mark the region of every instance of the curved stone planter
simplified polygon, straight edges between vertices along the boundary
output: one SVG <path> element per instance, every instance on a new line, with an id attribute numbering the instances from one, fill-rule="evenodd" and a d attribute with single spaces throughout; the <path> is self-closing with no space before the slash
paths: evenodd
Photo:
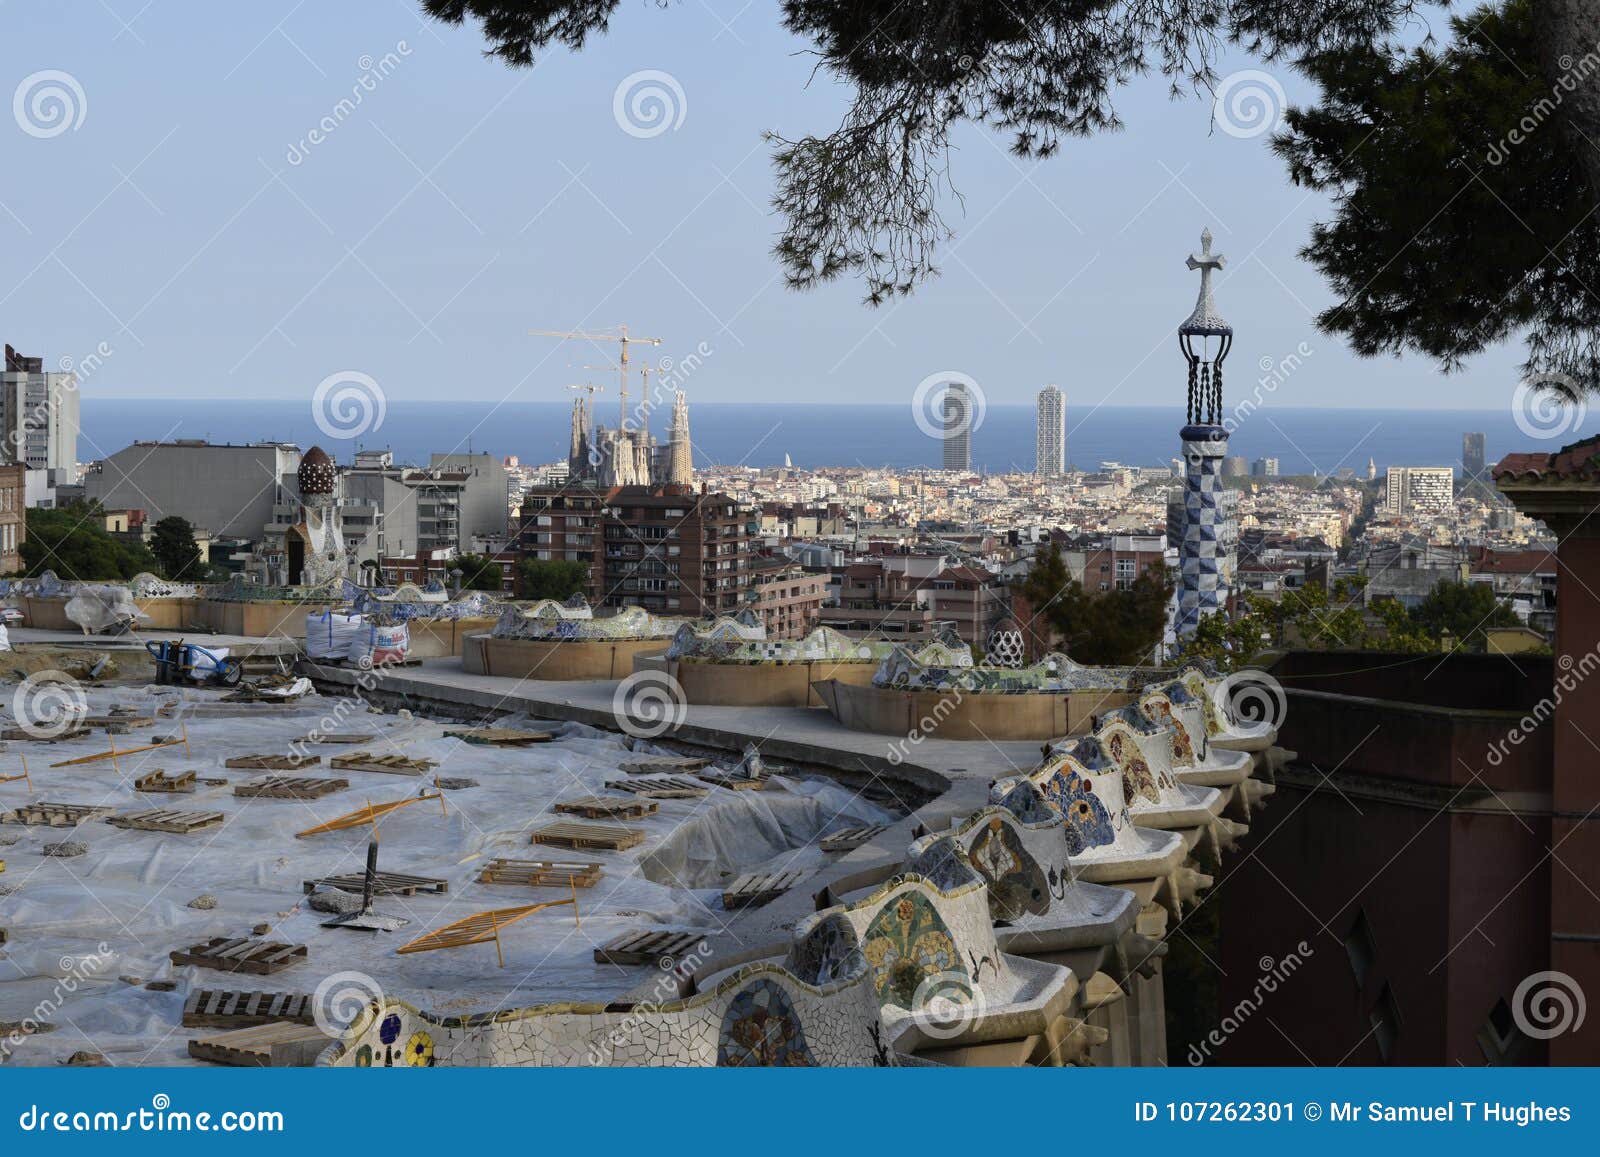
<path id="1" fill-rule="evenodd" d="M 554 681 L 619 680 L 632 674 L 636 657 L 664 650 L 668 641 L 660 638 L 597 640 L 547 640 L 499 639 L 487 634 L 466 635 L 462 647 L 463 669 L 468 673 L 512 678 Z"/>
<path id="2" fill-rule="evenodd" d="M 852 729 L 891 735 L 907 736 L 914 731 L 933 737 L 952 740 L 1047 740 L 1088 731 L 1095 714 L 1133 701 L 1132 692 L 1089 690 L 1060 693 L 996 693 L 925 690 L 898 690 L 831 679 L 816 683 L 814 690 L 836 719 Z"/>
<path id="3" fill-rule="evenodd" d="M 789 662 L 719 662 L 690 658 L 669 661 L 668 669 L 683 690 L 686 702 L 699 705 L 817 707 L 826 705 L 813 686 L 830 680 L 853 686 L 869 685 L 878 665 L 874 660 L 809 660 Z"/>

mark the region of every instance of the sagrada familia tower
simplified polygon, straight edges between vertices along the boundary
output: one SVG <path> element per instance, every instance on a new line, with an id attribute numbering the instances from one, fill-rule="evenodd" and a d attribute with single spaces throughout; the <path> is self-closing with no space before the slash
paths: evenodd
<path id="1" fill-rule="evenodd" d="M 679 390 L 675 395 L 668 443 L 662 447 L 648 429 L 631 429 L 625 420 L 615 429 L 594 425 L 592 400 L 576 397 L 573 407 L 569 445 L 569 477 L 587 479 L 602 487 L 644 485 L 663 483 L 688 485 L 694 482 L 686 396 Z"/>

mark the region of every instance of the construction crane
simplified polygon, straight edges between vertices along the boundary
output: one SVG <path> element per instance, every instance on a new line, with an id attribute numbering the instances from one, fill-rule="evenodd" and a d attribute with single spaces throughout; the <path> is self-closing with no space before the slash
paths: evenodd
<path id="1" fill-rule="evenodd" d="M 620 376 L 620 391 L 619 408 L 620 422 L 625 426 L 627 411 L 628 387 L 628 350 L 630 344 L 644 344 L 658 346 L 663 343 L 660 338 L 629 337 L 627 325 L 619 325 L 617 333 L 572 331 L 529 330 L 530 335 L 586 340 L 596 342 L 612 342 L 620 344 L 619 365 L 602 368 L 616 369 Z"/>

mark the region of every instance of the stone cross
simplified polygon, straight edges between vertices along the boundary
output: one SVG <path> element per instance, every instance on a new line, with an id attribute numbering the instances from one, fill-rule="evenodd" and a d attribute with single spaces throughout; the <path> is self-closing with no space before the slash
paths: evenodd
<path id="1" fill-rule="evenodd" d="M 1226 264 L 1225 255 L 1211 253 L 1213 238 L 1208 227 L 1201 233 L 1201 253 L 1190 255 L 1185 262 L 1188 269 L 1201 271 L 1201 284 L 1195 309 L 1186 325 L 1201 326 L 1226 326 L 1216 309 L 1212 295 L 1211 275 L 1214 270 L 1221 270 Z"/>

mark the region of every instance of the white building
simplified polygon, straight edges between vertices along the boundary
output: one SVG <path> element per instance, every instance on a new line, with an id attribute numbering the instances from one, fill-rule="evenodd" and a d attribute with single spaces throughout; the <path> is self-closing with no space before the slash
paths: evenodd
<path id="1" fill-rule="evenodd" d="M 69 485 L 78 482 L 76 460 L 80 410 L 76 378 L 71 372 L 45 372 L 42 358 L 25 357 L 6 344 L 4 373 L 0 377 L 0 429 L 3 433 L 6 459 L 24 464 L 30 471 L 48 471 L 48 486 Z"/>
<path id="2" fill-rule="evenodd" d="M 1454 469 L 1450 467 L 1389 467 L 1386 477 L 1385 510 L 1391 514 L 1440 513 L 1450 509 L 1454 501 Z"/>
<path id="3" fill-rule="evenodd" d="M 1065 402 L 1063 391 L 1051 384 L 1037 394 L 1036 431 L 1036 474 L 1041 477 L 1057 477 L 1065 473 L 1066 457 Z"/>

